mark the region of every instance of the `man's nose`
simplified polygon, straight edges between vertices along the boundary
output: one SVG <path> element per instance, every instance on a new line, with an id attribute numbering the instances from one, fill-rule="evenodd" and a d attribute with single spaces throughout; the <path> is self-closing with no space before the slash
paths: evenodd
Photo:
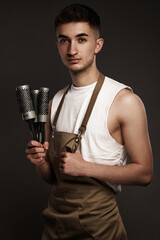
<path id="1" fill-rule="evenodd" d="M 76 42 L 72 42 L 74 41 L 70 42 L 68 49 L 68 55 L 76 55 L 78 52 L 78 50 Z"/>

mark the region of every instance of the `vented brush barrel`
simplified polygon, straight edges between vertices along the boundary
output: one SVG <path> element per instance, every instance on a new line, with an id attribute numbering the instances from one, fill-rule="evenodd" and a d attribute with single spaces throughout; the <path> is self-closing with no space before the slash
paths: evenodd
<path id="1" fill-rule="evenodd" d="M 49 88 L 45 88 L 43 87 L 41 88 L 40 89 L 38 99 L 38 122 L 43 122 L 44 124 L 47 120 L 48 111 L 49 95 Z"/>
<path id="2" fill-rule="evenodd" d="M 32 100 L 31 93 L 29 86 L 30 85 L 21 85 L 23 86 L 18 86 L 16 89 L 16 94 L 19 107 L 20 111 L 22 114 L 22 116 L 23 120 L 27 121 L 32 135 L 32 138 L 35 140 L 37 140 L 37 136 L 36 131 L 34 125 L 34 120 L 36 117 Z"/>
<path id="3" fill-rule="evenodd" d="M 31 94 L 33 105 L 35 111 L 36 117 L 34 122 L 36 123 L 38 121 L 37 117 L 38 111 L 38 102 L 39 92 L 41 91 L 37 90 L 31 90 Z"/>
<path id="4" fill-rule="evenodd" d="M 45 139 L 45 130 L 44 126 L 47 120 L 48 111 L 49 95 L 49 88 L 45 88 L 43 87 L 39 89 L 41 90 L 40 91 L 38 97 L 38 141 L 42 143 L 44 143 Z"/>
<path id="5" fill-rule="evenodd" d="M 34 107 L 32 102 L 31 93 L 29 86 L 30 85 L 21 85 L 23 86 L 18 86 L 16 89 L 16 91 L 17 99 L 20 111 L 22 113 L 22 117 L 26 122 L 26 120 L 35 119 L 36 117 L 35 110 L 34 112 Z"/>

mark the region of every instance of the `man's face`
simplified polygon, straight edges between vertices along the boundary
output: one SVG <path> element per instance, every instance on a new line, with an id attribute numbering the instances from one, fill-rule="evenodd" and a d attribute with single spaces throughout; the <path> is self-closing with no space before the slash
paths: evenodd
<path id="1" fill-rule="evenodd" d="M 57 29 L 57 45 L 62 61 L 67 68 L 72 72 L 79 72 L 87 69 L 95 64 L 95 58 L 97 51 L 98 53 L 97 47 L 97 43 L 98 39 L 96 36 L 96 30 L 94 30 L 90 27 L 88 23 L 84 22 L 70 22 L 72 23 L 67 23 L 60 25 Z"/>

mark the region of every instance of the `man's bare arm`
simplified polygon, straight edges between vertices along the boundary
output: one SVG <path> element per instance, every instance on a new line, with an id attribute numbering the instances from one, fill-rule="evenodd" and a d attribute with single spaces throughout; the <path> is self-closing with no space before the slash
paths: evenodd
<path id="1" fill-rule="evenodd" d="M 128 152 L 131 161 L 129 164 L 121 166 L 111 166 L 91 163 L 84 161 L 79 151 L 74 154 L 68 153 L 62 153 L 62 167 L 59 169 L 64 173 L 76 176 L 81 175 L 95 178 L 117 184 L 132 185 L 145 185 L 151 182 L 152 174 L 152 154 L 148 132 L 147 121 L 145 109 L 141 100 L 134 94 L 130 92 L 127 94 L 120 94 L 116 99 L 115 103 L 113 104 L 117 106 L 117 117 L 120 124 L 124 143 Z"/>

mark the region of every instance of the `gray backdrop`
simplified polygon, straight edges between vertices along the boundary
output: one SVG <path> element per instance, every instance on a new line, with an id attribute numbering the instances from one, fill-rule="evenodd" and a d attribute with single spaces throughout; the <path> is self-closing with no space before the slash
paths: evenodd
<path id="1" fill-rule="evenodd" d="M 4 240 L 16 239 L 17 240 L 39 240 L 43 229 L 43 221 L 41 215 L 42 210 L 46 207 L 50 191 L 50 187 L 39 178 L 36 174 L 34 166 L 27 160 L 24 153 L 25 147 L 30 138 L 27 123 L 22 121 L 17 104 L 15 92 L 15 87 L 24 84 L 28 84 L 34 89 L 44 86 L 50 87 L 50 98 L 61 88 L 70 82 L 69 74 L 62 64 L 57 52 L 52 21 L 61 8 L 68 4 L 75 2 L 80 2 L 90 6 L 97 10 L 101 17 L 102 27 L 102 36 L 106 40 L 103 49 L 98 56 L 98 67 L 104 74 L 128 85 L 141 97 L 146 107 L 148 117 L 149 131 L 153 149 L 154 161 L 154 175 L 152 183 L 146 187 L 123 187 L 122 193 L 118 197 L 119 206 L 122 217 L 128 233 L 129 240 L 158 240 L 160 235 L 160 176 L 159 145 L 159 85 L 160 21 L 160 9 L 158 1 L 99 1 L 89 0 L 73 1 L 67 0 L 51 1 L 47 0 L 17 1 L 1 1 L 0 12 L 0 54 L 1 62 L 0 66 L 1 102 L 1 142 L 0 175 L 0 238 Z"/>

